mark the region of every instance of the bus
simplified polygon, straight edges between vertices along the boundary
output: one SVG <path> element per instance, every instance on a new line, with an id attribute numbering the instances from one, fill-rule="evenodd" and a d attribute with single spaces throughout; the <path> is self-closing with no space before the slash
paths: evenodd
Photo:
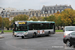
<path id="1" fill-rule="evenodd" d="M 13 26 L 13 34 L 15 37 L 19 37 L 23 38 L 28 37 L 35 37 L 45 35 L 50 36 L 48 35 L 55 34 L 55 22 L 53 21 L 16 21 L 12 24 Z"/>

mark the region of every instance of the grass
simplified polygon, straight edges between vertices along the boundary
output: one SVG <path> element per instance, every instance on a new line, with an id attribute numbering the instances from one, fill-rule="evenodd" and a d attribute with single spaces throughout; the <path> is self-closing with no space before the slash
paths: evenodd
<path id="1" fill-rule="evenodd" d="M 57 30 L 54 32 L 63 32 L 63 30 Z"/>
<path id="2" fill-rule="evenodd" d="M 12 32 L 12 30 L 4 30 L 4 32 Z M 1 33 L 1 29 L 0 31 Z"/>
<path id="3" fill-rule="evenodd" d="M 12 32 L 12 30 L 4 30 L 4 32 Z M 63 32 L 63 30 L 57 30 L 54 32 Z M 1 29 L 0 31 L 1 33 Z"/>

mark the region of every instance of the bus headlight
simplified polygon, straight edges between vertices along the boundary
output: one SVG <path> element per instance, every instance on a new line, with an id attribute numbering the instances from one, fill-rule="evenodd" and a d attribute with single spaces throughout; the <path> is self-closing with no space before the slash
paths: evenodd
<path id="1" fill-rule="evenodd" d="M 13 34 L 16 35 L 16 33 Z"/>
<path id="2" fill-rule="evenodd" d="M 26 35 L 29 33 L 27 32 L 23 33 Z"/>

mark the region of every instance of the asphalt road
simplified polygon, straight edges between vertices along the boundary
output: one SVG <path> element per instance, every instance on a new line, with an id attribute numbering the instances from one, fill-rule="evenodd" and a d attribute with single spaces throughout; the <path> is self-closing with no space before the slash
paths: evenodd
<path id="1" fill-rule="evenodd" d="M 42 37 L 32 38 L 28 38 L 22 39 L 19 37 L 15 38 L 17 37 L 13 37 L 11 33 L 7 33 L 9 34 L 5 34 L 1 35 L 5 38 L 0 39 L 0 50 L 75 50 L 73 47 L 67 47 L 63 42 L 63 34 L 61 33 L 60 35 L 60 33 L 49 36 Z"/>

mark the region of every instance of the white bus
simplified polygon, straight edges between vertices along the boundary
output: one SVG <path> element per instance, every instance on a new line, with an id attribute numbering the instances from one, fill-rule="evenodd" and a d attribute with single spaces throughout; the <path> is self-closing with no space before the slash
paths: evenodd
<path id="1" fill-rule="evenodd" d="M 12 25 L 14 26 L 13 33 L 14 36 L 17 37 L 23 37 L 21 38 L 30 37 L 34 37 L 39 36 L 42 35 L 40 36 L 44 35 L 48 35 L 48 36 L 52 34 L 55 34 L 55 22 L 51 21 L 15 21 Z"/>

